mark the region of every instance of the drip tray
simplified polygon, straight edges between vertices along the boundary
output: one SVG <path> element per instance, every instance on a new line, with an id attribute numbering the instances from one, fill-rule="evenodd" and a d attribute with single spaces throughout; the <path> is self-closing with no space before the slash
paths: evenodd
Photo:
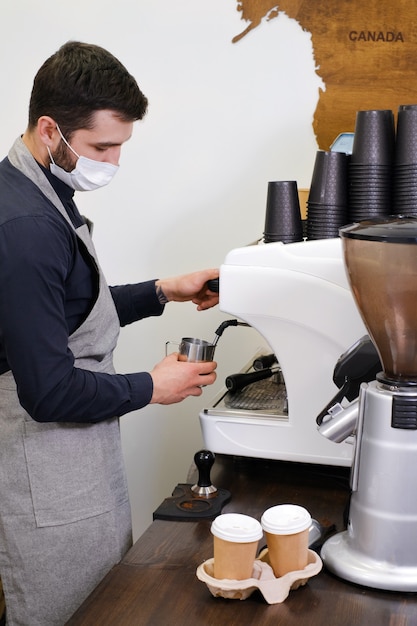
<path id="1" fill-rule="evenodd" d="M 274 377 L 253 383 L 238 391 L 234 392 L 227 392 L 216 406 L 217 409 L 222 406 L 226 409 L 237 410 L 278 412 L 277 413 L 282 415 L 287 413 L 287 401 L 285 384 L 274 382 Z"/>

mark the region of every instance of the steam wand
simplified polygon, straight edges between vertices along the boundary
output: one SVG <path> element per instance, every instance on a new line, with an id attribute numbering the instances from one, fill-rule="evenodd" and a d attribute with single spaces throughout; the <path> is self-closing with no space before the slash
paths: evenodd
<path id="1" fill-rule="evenodd" d="M 241 326 L 250 327 L 250 325 L 244 322 L 241 322 L 236 319 L 230 319 L 232 320 L 227 320 L 221 323 L 220 325 L 215 332 L 216 337 L 215 338 L 213 342 L 213 346 L 216 346 L 219 339 L 222 335 L 225 329 L 229 327 L 230 326 Z"/>
<path id="2" fill-rule="evenodd" d="M 230 326 L 244 326 L 249 327 L 250 325 L 246 323 L 240 322 L 236 319 L 227 320 L 221 324 L 215 332 L 216 336 L 214 341 L 212 345 L 216 346 L 218 341 L 220 337 L 223 333 L 226 328 Z M 207 285 L 210 290 L 216 293 L 219 293 L 219 278 L 211 279 L 211 280 L 207 281 Z"/>

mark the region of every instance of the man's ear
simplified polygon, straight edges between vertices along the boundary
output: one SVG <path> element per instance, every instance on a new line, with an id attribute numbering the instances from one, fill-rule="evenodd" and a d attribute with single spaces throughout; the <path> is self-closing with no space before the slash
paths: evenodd
<path id="1" fill-rule="evenodd" d="M 49 147 L 53 152 L 57 147 L 60 141 L 60 136 L 58 131 L 56 122 L 52 118 L 48 116 L 42 116 L 38 119 L 37 126 L 37 131 L 39 138 L 44 145 Z"/>

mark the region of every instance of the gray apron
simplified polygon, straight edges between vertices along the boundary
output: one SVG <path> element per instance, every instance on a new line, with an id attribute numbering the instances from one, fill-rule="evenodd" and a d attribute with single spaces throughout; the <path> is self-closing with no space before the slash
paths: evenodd
<path id="1" fill-rule="evenodd" d="M 131 545 L 131 519 L 118 422 L 116 418 L 93 424 L 35 422 L 20 405 L 13 375 L 8 371 L 0 377 L 0 574 L 5 592 L 8 626 L 62 626 L 113 565 L 118 563 Z M 69 338 L 69 347 L 75 358 L 75 367 L 97 372 L 114 373 L 112 355 L 119 332 L 119 322 L 113 301 L 102 272 L 98 267 L 100 278 L 99 296 L 87 319 Z M 18 138 L 9 155 L 11 163 L 29 177 L 54 204 L 67 221 L 71 223 L 59 199 L 22 141 Z M 98 265 L 88 227 L 84 226 L 74 230 Z"/>

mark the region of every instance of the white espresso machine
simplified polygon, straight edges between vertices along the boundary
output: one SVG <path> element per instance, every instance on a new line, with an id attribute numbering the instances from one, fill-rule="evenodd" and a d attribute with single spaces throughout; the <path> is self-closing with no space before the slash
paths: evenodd
<path id="1" fill-rule="evenodd" d="M 281 389 L 268 405 L 235 404 L 236 396 L 244 395 L 245 390 L 231 394 L 226 388 L 215 400 L 212 406 L 201 411 L 200 420 L 205 446 L 211 451 L 225 454 L 330 465 L 350 466 L 352 461 L 354 437 L 348 437 L 339 444 L 321 435 L 317 428 L 316 418 L 338 390 L 333 378 L 335 365 L 341 355 L 367 333 L 354 301 L 347 279 L 343 259 L 341 239 L 335 238 L 284 244 L 280 242 L 264 244 L 263 242 L 233 250 L 228 254 L 220 270 L 220 309 L 244 322 L 259 331 L 277 360 L 280 372 Z M 259 392 L 266 398 L 271 392 L 273 380 L 268 379 L 268 388 Z M 246 389 L 256 388 L 257 382 Z"/>

